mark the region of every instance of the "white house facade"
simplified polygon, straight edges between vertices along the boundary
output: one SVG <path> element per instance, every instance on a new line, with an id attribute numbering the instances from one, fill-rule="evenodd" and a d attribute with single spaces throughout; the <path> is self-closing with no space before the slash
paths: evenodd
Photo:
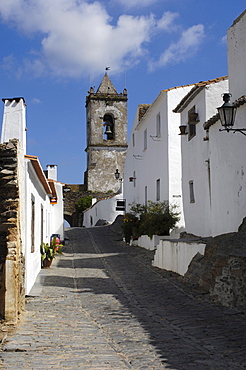
<path id="1" fill-rule="evenodd" d="M 177 205 L 177 209 L 180 213 L 181 217 L 177 228 L 180 232 L 184 227 L 184 223 L 182 206 L 181 171 L 181 161 L 180 138 L 179 133 L 180 117 L 172 111 L 182 98 L 186 95 L 193 85 L 187 85 L 161 91 L 155 101 L 150 105 L 143 104 L 138 107 L 131 133 L 125 165 L 124 174 L 124 197 L 126 201 L 127 210 L 129 210 L 132 204 L 140 203 L 145 205 L 149 201 L 166 201 L 171 205 Z"/>
<path id="2" fill-rule="evenodd" d="M 223 129 L 217 115 L 206 122 L 205 127 L 209 129 L 209 145 L 211 154 L 212 198 L 212 235 L 216 235 L 228 232 L 236 232 L 246 214 L 246 167 L 245 163 L 246 153 L 246 131 L 238 132 L 239 131 L 220 132 L 219 129 Z M 246 10 L 233 22 L 233 25 L 227 30 L 228 54 L 229 88 L 222 93 L 231 93 L 231 101 L 237 108 L 235 123 L 233 128 L 237 129 L 246 128 L 246 75 L 245 71 L 246 53 Z M 222 98 L 218 106 L 223 104 Z"/>
<path id="3" fill-rule="evenodd" d="M 117 194 L 117 195 L 103 199 L 97 201 L 95 198 L 95 201 L 90 208 L 83 212 L 83 226 L 89 228 L 87 227 L 92 227 L 97 225 L 102 221 L 112 225 L 118 215 L 124 215 L 125 203 L 122 193 Z"/>
<path id="4" fill-rule="evenodd" d="M 23 98 L 15 98 L 11 99 L 3 99 L 4 103 L 4 108 L 2 130 L 1 143 L 7 142 L 12 139 L 18 139 L 20 144 L 20 152 L 18 156 L 18 178 L 20 193 L 20 225 L 22 252 L 25 259 L 25 293 L 29 293 L 41 268 L 40 243 L 49 243 L 52 234 L 60 234 L 61 239 L 64 239 L 63 230 L 63 197 L 62 192 L 63 184 L 56 181 L 56 178 L 47 179 L 38 159 L 36 156 L 26 155 L 26 136 L 25 132 L 26 126 L 25 102 Z M 55 174 L 50 170 L 51 175 Z"/>
<path id="5" fill-rule="evenodd" d="M 181 114 L 181 126 L 183 130 L 181 137 L 182 177 L 182 187 L 185 230 L 188 233 L 203 236 L 207 236 L 214 235 L 216 229 L 213 218 L 215 203 L 222 205 L 223 201 L 220 195 L 221 190 L 221 186 L 218 192 L 214 193 L 215 178 L 219 178 L 220 185 L 221 177 L 219 173 L 223 162 L 218 169 L 215 160 L 221 162 L 221 155 L 214 153 L 211 147 L 212 134 L 208 131 L 204 130 L 204 123 L 212 116 L 217 113 L 217 107 L 221 105 L 221 95 L 228 90 L 228 81 L 227 77 L 222 77 L 216 79 L 197 83 L 181 101 L 173 111 Z M 223 139 L 217 128 L 216 145 L 218 149 Z M 218 224 L 221 219 L 216 220 Z M 216 202 L 216 198 L 221 200 Z"/>

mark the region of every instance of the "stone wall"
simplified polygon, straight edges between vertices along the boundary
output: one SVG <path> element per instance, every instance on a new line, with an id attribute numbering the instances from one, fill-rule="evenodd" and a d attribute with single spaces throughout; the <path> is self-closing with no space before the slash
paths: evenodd
<path id="1" fill-rule="evenodd" d="M 246 311 L 246 219 L 244 219 L 243 223 L 240 227 L 238 232 L 221 235 L 213 238 L 207 242 L 204 256 L 197 254 L 192 261 L 184 278 L 185 282 L 201 289 L 209 294 L 212 300 L 225 306 L 236 308 L 243 311 Z"/>
<path id="2" fill-rule="evenodd" d="M 15 323 L 20 313 L 24 308 L 25 297 L 24 284 L 24 260 L 22 250 L 20 231 L 20 211 L 19 188 L 18 176 L 19 154 L 18 140 L 12 140 L 7 143 L 0 144 L 0 187 L 1 191 L 0 198 L 0 314 L 6 321 Z"/>

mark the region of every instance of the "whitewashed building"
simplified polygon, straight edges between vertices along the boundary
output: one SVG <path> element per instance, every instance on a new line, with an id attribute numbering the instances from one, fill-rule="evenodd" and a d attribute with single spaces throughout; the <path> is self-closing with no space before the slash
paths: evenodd
<path id="1" fill-rule="evenodd" d="M 226 162 L 226 156 L 222 161 L 221 154 L 216 150 L 227 143 L 222 141 L 225 139 L 217 129 L 215 134 L 204 129 L 204 124 L 209 118 L 217 113 L 217 107 L 222 105 L 221 95 L 228 90 L 228 81 L 227 77 L 222 77 L 216 79 L 197 83 L 181 101 L 173 111 L 181 114 L 181 127 L 182 131 L 181 140 L 182 174 L 182 186 L 185 232 L 201 236 L 207 236 L 214 235 L 222 231 L 222 226 L 216 229 L 216 224 L 221 223 L 221 217 L 213 217 L 216 204 L 222 205 L 223 193 L 220 173 L 222 166 L 227 167 Z M 215 189 L 215 184 L 218 178 L 218 190 Z"/>
<path id="2" fill-rule="evenodd" d="M 117 194 L 117 195 L 103 199 L 98 200 L 94 199 L 91 207 L 83 212 L 83 227 L 91 227 L 99 225 L 104 223 L 108 224 L 112 224 L 114 222 L 118 215 L 124 215 L 125 203 L 122 193 Z"/>
<path id="3" fill-rule="evenodd" d="M 205 128 L 209 130 L 209 144 L 211 159 L 211 172 L 212 186 L 211 190 L 212 218 L 212 235 L 216 235 L 229 232 L 236 232 L 246 214 L 246 167 L 245 163 L 246 153 L 246 131 L 238 132 L 240 131 L 219 132 L 222 127 L 218 118 L 218 114 L 205 123 Z M 246 10 L 233 22 L 233 25 L 227 30 L 228 54 L 228 66 L 229 88 L 222 93 L 231 93 L 231 101 L 237 108 L 235 123 L 233 128 L 237 129 L 246 128 L 246 75 L 245 71 L 246 59 Z M 218 106 L 223 104 L 222 98 Z"/>
<path id="4" fill-rule="evenodd" d="M 61 239 L 64 239 L 63 230 L 63 196 L 62 194 L 63 184 L 58 182 L 56 176 L 56 166 L 49 165 L 47 173 L 52 177 L 48 180 L 36 156 L 26 155 L 26 106 L 24 98 L 13 98 L 9 99 L 3 99 L 4 103 L 3 121 L 2 128 L 1 143 L 7 142 L 12 139 L 19 139 L 18 170 L 18 178 L 20 193 L 20 226 L 22 253 L 25 259 L 25 290 L 28 295 L 41 268 L 40 243 L 48 243 L 52 234 L 60 234 Z"/>
<path id="5" fill-rule="evenodd" d="M 126 206 L 128 211 L 133 203 L 147 204 L 148 200 L 153 201 L 166 201 L 171 205 L 177 205 L 179 211 L 181 216 L 177 231 L 182 231 L 184 227 L 183 211 L 182 206 L 181 171 L 181 142 L 179 133 L 180 119 L 179 115 L 173 113 L 173 110 L 183 97 L 189 92 L 193 85 L 187 85 L 173 88 L 161 91 L 155 101 L 150 105 L 143 104 L 138 107 L 132 129 L 125 163 L 124 174 L 124 198 L 126 198 Z"/>

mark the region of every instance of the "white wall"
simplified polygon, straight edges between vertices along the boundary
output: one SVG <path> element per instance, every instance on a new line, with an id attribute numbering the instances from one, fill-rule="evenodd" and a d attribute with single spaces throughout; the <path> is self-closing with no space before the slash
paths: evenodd
<path id="1" fill-rule="evenodd" d="M 161 268 L 166 270 L 175 272 L 181 275 L 183 275 L 187 272 L 189 264 L 193 258 L 198 252 L 203 255 L 204 255 L 205 248 L 206 244 L 199 243 L 193 242 L 173 241 L 161 240 L 158 246 L 154 257 L 153 266 Z"/>
<path id="2" fill-rule="evenodd" d="M 125 213 L 122 211 L 116 211 L 117 200 L 123 200 L 123 194 L 121 193 L 113 197 L 107 199 L 101 200 L 93 204 L 89 209 L 84 212 L 84 216 L 83 225 L 85 227 L 90 227 L 95 226 L 98 220 L 106 220 L 109 224 L 113 223 L 118 215 L 122 215 Z"/>
<path id="3" fill-rule="evenodd" d="M 211 219 L 212 225 L 212 235 L 216 235 L 231 232 L 236 232 L 241 223 L 246 214 L 246 166 L 245 162 L 246 154 L 246 137 L 240 133 L 224 132 L 219 132 L 220 123 L 219 121 L 210 128 L 210 139 L 211 163 L 212 189 L 212 215 Z M 238 108 L 236 119 L 240 122 L 246 119 L 246 104 Z"/>
<path id="4" fill-rule="evenodd" d="M 51 234 L 59 234 L 62 241 L 63 239 L 64 241 L 64 216 L 63 212 L 64 210 L 63 193 L 63 184 L 55 181 L 54 184 L 56 189 L 58 202 L 56 203 L 58 204 L 50 204 L 51 220 L 51 224 L 50 228 L 51 230 Z"/>
<path id="5" fill-rule="evenodd" d="M 245 90 L 246 82 L 245 64 L 246 58 L 246 10 L 234 22 L 232 26 L 228 29 L 227 33 L 228 53 L 228 61 L 229 83 L 229 90 L 232 95 L 232 99 L 235 100 L 242 96 L 246 94 L 246 88 Z"/>
<path id="6" fill-rule="evenodd" d="M 41 220 L 41 207 L 43 207 L 44 220 L 43 221 L 43 242 L 49 242 L 49 233 L 48 221 L 50 212 L 49 207 L 49 198 L 46 193 L 42 185 L 39 180 L 35 171 L 30 161 L 25 159 L 26 169 L 26 198 L 25 202 L 26 210 L 25 235 L 25 263 L 26 267 L 25 282 L 26 294 L 29 293 L 41 268 L 40 244 L 42 243 L 41 236 L 42 223 Z M 35 203 L 35 221 L 34 250 L 32 253 L 31 237 L 32 233 L 31 231 L 32 209 L 32 199 Z"/>
<path id="7" fill-rule="evenodd" d="M 194 105 L 199 121 L 196 125 L 196 135 L 189 140 L 187 135 L 181 135 L 182 171 L 182 181 L 183 203 L 185 223 L 185 231 L 196 235 L 205 236 L 213 235 L 213 227 L 212 216 L 214 205 L 212 198 L 212 194 L 213 190 L 212 185 L 213 179 L 216 174 L 210 169 L 213 164 L 213 155 L 211 149 L 211 132 L 209 132 L 209 140 L 204 140 L 206 133 L 203 127 L 204 123 L 217 112 L 216 108 L 222 104 L 221 99 L 221 94 L 227 90 L 228 80 L 223 80 L 216 83 L 209 84 L 200 91 L 181 113 L 181 121 L 182 125 L 187 125 L 188 121 L 188 112 Z M 191 202 L 190 195 L 190 182 L 193 181 L 194 193 L 195 202 Z M 218 136 L 216 140 L 220 140 Z"/>
<path id="8" fill-rule="evenodd" d="M 160 201 L 168 201 L 171 205 L 176 204 L 181 214 L 181 219 L 178 226 L 182 231 L 184 224 L 182 213 L 181 171 L 180 137 L 179 135 L 180 115 L 171 112 L 193 86 L 184 86 L 162 91 L 148 110 L 139 123 L 138 120 L 138 111 L 137 111 L 130 138 L 124 171 L 124 194 L 127 204 L 127 211 L 130 207 L 130 204 L 135 203 L 145 204 L 145 189 L 147 186 L 147 200 L 157 201 L 157 193 L 156 188 L 158 179 L 160 179 Z M 161 121 L 161 133 L 160 137 L 156 137 L 156 117 L 160 113 Z M 147 128 L 147 149 L 144 150 L 144 133 Z M 129 182 L 129 178 L 135 174 L 137 179 L 133 182 Z M 132 138 L 134 133 L 135 145 L 134 147 Z"/>

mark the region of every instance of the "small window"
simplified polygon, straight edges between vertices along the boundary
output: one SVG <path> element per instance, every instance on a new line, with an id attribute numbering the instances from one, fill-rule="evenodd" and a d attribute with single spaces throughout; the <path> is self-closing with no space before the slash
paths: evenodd
<path id="1" fill-rule="evenodd" d="M 31 204 L 31 253 L 34 253 L 35 249 L 35 199 L 32 195 Z"/>
<path id="2" fill-rule="evenodd" d="M 117 200 L 116 211 L 125 211 L 125 201 L 124 199 L 122 200 Z"/>
<path id="3" fill-rule="evenodd" d="M 160 180 L 159 178 L 156 182 L 156 201 L 160 201 Z"/>
<path id="4" fill-rule="evenodd" d="M 156 117 L 156 135 L 157 137 L 161 137 L 161 117 L 159 112 Z"/>
<path id="5" fill-rule="evenodd" d="M 148 203 L 148 190 L 146 185 L 145 187 L 145 203 L 146 207 Z"/>
<path id="6" fill-rule="evenodd" d="M 196 124 L 199 122 L 198 117 L 198 113 L 195 112 L 195 106 L 191 109 L 189 110 L 188 115 L 188 140 L 191 140 L 195 135 L 196 137 Z"/>
<path id="7" fill-rule="evenodd" d="M 192 179 L 190 182 L 189 180 L 189 184 L 190 198 L 190 203 L 195 203 L 194 190 L 194 184 Z"/>
<path id="8" fill-rule="evenodd" d="M 144 150 L 148 149 L 147 148 L 147 129 L 145 129 L 144 132 Z"/>
<path id="9" fill-rule="evenodd" d="M 134 148 L 135 146 L 135 136 L 133 132 L 132 137 L 132 144 Z"/>
<path id="10" fill-rule="evenodd" d="M 134 170 L 133 175 L 133 184 L 135 188 L 136 186 L 136 173 Z"/>

